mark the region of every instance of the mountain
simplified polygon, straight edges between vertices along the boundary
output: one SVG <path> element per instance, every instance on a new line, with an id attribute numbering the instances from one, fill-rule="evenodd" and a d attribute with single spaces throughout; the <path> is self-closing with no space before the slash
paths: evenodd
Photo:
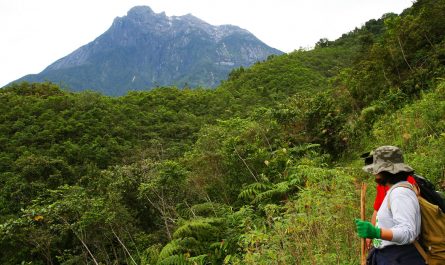
<path id="1" fill-rule="evenodd" d="M 131 90 L 145 90 L 159 86 L 198 87 L 215 87 L 222 80 L 226 79 L 229 72 L 234 68 L 242 66 L 249 66 L 258 61 L 265 60 L 270 54 L 281 54 L 282 52 L 266 45 L 249 32 L 236 26 L 229 25 L 213 26 L 190 14 L 182 16 L 168 16 L 164 13 L 154 13 L 149 6 L 137 6 L 129 10 L 126 16 L 116 18 L 109 29 L 93 41 L 85 45 L 50 65 L 39 74 L 25 76 L 16 81 L 42 82 L 46 80 L 61 84 L 75 91 L 90 89 L 109 95 L 122 95 Z"/>

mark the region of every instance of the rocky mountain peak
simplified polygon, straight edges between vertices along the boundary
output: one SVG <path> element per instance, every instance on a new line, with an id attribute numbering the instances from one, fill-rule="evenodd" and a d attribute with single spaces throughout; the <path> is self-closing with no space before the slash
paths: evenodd
<path id="1" fill-rule="evenodd" d="M 155 12 L 148 6 L 136 6 L 132 8 L 127 12 L 127 16 L 130 17 L 136 17 L 145 16 L 149 14 L 155 15 Z"/>
<path id="2" fill-rule="evenodd" d="M 167 19 L 165 12 L 157 13 L 154 12 L 150 7 L 146 6 L 136 6 L 132 8 L 127 12 L 127 16 L 125 16 L 126 19 L 131 20 L 137 22 L 148 22 L 154 19 Z"/>
<path id="3" fill-rule="evenodd" d="M 18 80 L 35 81 L 47 80 L 65 84 L 73 90 L 93 89 L 109 95 L 123 95 L 129 90 L 149 89 L 158 86 L 191 86 L 214 87 L 224 80 L 233 68 L 242 66 L 246 67 L 258 61 L 266 59 L 269 55 L 283 53 L 264 44 L 248 31 L 231 25 L 214 26 L 190 14 L 179 16 L 168 17 L 164 12 L 156 14 L 149 6 L 136 6 L 129 10 L 126 16 L 116 18 L 109 29 L 93 41 L 81 47 L 70 54 L 56 61 L 39 74 L 26 76 Z"/>

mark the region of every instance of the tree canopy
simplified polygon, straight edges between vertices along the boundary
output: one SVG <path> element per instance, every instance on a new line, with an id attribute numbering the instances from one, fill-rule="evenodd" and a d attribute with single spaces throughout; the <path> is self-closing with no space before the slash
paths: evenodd
<path id="1" fill-rule="evenodd" d="M 269 264 L 275 262 L 286 264 L 310 264 L 359 263 L 359 240 L 354 234 L 353 219 L 359 215 L 358 182 L 373 182 L 361 170 L 360 154 L 383 144 L 397 145 L 404 150 L 407 163 L 433 182 L 438 190 L 445 189 L 445 82 L 443 78 L 445 71 L 445 1 L 419 0 L 401 14 L 387 14 L 377 20 L 373 20 L 335 40 L 321 39 L 312 50 L 297 50 L 288 54 L 273 56 L 248 68 L 236 68 L 217 89 L 183 89 L 164 87 L 142 92 L 131 92 L 121 97 L 108 97 L 92 91 L 75 93 L 64 90 L 52 83 L 19 83 L 0 89 L 0 264 Z M 367 197 L 372 198 L 374 191 L 370 189 Z M 370 217 L 372 199 L 367 208 Z"/>

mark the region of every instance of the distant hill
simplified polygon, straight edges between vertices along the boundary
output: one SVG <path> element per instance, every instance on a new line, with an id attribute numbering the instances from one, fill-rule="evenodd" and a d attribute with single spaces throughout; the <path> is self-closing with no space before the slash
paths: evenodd
<path id="1" fill-rule="evenodd" d="M 17 80 L 33 82 L 50 81 L 57 83 L 74 91 L 90 89 L 109 95 L 122 95 L 131 90 L 146 90 L 158 86 L 199 87 L 215 87 L 223 80 L 227 78 L 228 73 L 235 67 L 249 66 L 258 61 L 265 60 L 270 54 L 282 54 L 282 52 L 266 45 L 249 32 L 236 26 L 229 25 L 213 26 L 191 15 L 169 17 L 163 13 L 154 13 L 148 6 L 138 6 L 133 8 L 123 17 L 117 17 L 110 28 L 96 39 L 50 65 L 39 74 L 27 75 Z"/>

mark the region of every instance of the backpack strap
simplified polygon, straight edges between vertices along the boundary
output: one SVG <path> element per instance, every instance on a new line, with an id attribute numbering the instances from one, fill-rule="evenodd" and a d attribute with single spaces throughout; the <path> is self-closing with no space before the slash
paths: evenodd
<path id="1" fill-rule="evenodd" d="M 428 260 L 429 260 L 427 253 L 425 251 L 420 244 L 417 239 L 413 242 L 413 243 L 417 250 L 424 260 L 425 262 L 425 264 L 429 264 Z"/>
<path id="2" fill-rule="evenodd" d="M 386 196 L 388 196 L 387 202 L 388 208 L 389 209 L 391 209 L 390 204 L 390 192 L 396 188 L 401 187 L 410 189 L 414 191 L 417 196 L 420 196 L 420 191 L 418 186 L 417 185 L 413 185 L 409 183 L 397 183 L 399 184 L 395 184 L 390 190 Z"/>

